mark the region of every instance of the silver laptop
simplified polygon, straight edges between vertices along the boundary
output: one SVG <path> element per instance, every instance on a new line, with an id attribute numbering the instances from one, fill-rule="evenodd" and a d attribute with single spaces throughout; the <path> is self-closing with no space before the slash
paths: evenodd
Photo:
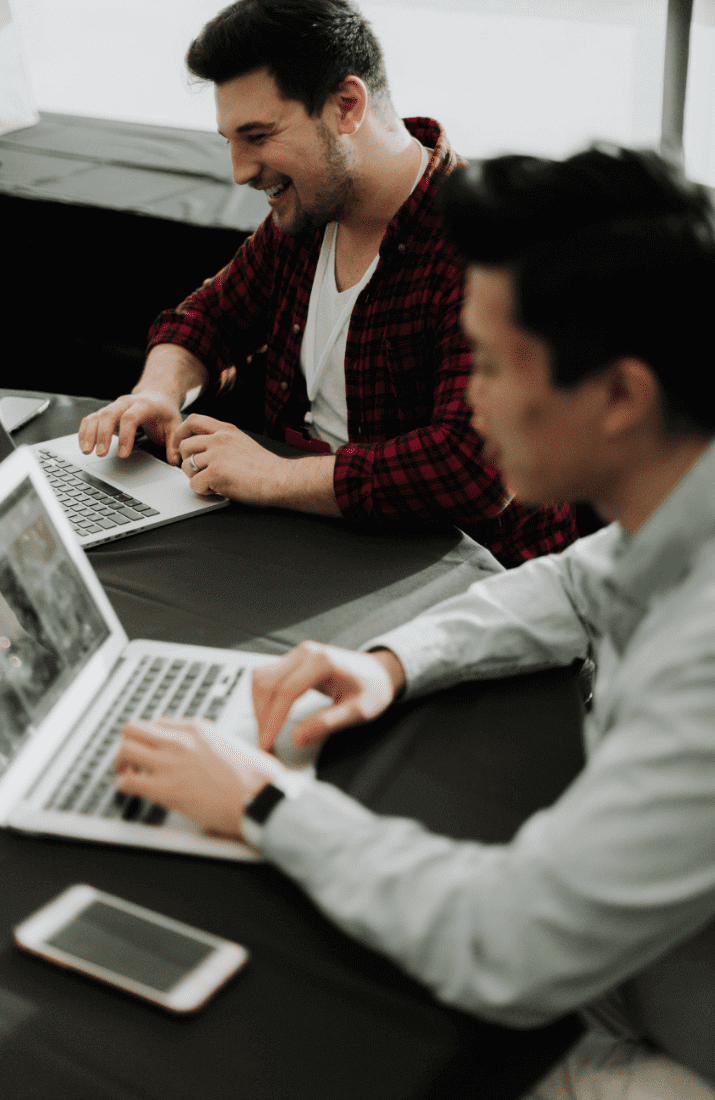
<path id="1" fill-rule="evenodd" d="M 123 725 L 131 717 L 190 716 L 212 719 L 223 738 L 257 740 L 251 699 L 250 670 L 278 659 L 234 650 L 138 640 L 130 642 L 30 449 L 21 446 L 0 465 L 0 825 L 27 831 L 239 860 L 256 858 L 252 850 L 235 842 L 211 837 L 180 815 L 117 793 L 113 764 Z M 295 705 L 281 734 L 280 743 L 290 747 L 290 728 L 304 715 L 327 703 L 326 697 L 310 691 Z"/>
<path id="2" fill-rule="evenodd" d="M 76 433 L 31 446 L 80 543 L 85 549 L 197 514 L 226 506 L 229 502 L 221 496 L 201 497 L 194 493 L 186 476 L 180 469 L 153 457 L 140 449 L 135 449 L 129 457 L 120 459 L 117 452 L 118 441 L 115 435 L 107 457 L 86 456 L 81 452 Z M 14 448 L 14 442 L 0 422 L 0 460 Z"/>

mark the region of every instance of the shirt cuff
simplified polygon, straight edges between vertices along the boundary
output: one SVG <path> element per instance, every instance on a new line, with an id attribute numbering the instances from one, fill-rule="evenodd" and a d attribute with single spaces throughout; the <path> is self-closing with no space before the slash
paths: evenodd
<path id="1" fill-rule="evenodd" d="M 388 649 L 396 655 L 403 667 L 406 678 L 405 688 L 399 698 L 403 700 L 418 696 L 455 682 L 455 670 L 445 660 L 441 632 L 431 630 L 431 624 L 421 623 L 417 627 L 418 618 L 370 640 L 359 647 L 363 653 L 378 648 Z"/>
<path id="2" fill-rule="evenodd" d="M 284 773 L 277 774 L 271 777 L 269 781 L 270 785 L 282 791 L 288 800 L 296 799 L 306 788 L 315 783 L 312 769 L 301 771 L 290 771 L 286 769 Z M 244 814 L 241 824 L 241 836 L 253 847 L 260 850 L 266 826 L 278 807 L 277 805 L 265 823 L 261 824 Z"/>

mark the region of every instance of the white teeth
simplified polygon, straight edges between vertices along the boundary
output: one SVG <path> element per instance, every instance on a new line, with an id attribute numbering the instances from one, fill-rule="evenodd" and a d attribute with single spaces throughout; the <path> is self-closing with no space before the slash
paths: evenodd
<path id="1" fill-rule="evenodd" d="M 269 198 L 274 198 L 284 190 L 285 190 L 288 184 L 279 184 L 265 190 Z"/>

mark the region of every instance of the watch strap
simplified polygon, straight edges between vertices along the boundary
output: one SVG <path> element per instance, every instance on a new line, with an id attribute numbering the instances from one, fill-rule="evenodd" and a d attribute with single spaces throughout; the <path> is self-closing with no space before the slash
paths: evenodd
<path id="1" fill-rule="evenodd" d="M 285 797 L 293 798 L 313 782 L 312 770 L 294 771 L 282 769 L 279 775 L 275 775 L 244 808 L 244 814 L 241 826 L 241 833 L 244 839 L 255 848 L 260 848 L 265 825 L 274 809 Z"/>
<path id="2" fill-rule="evenodd" d="M 258 824 L 264 825 L 268 817 L 277 804 L 285 797 L 285 792 L 269 782 L 245 807 L 245 815 Z"/>

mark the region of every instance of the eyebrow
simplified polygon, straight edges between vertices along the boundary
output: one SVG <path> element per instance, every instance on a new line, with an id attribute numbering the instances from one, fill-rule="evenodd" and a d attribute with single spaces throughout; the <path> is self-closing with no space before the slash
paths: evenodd
<path id="1" fill-rule="evenodd" d="M 235 128 L 233 132 L 240 135 L 244 135 L 256 131 L 260 131 L 264 133 L 273 133 L 277 128 L 277 123 L 253 121 L 244 124 Z M 217 132 L 222 136 L 226 136 L 220 128 Z"/>

